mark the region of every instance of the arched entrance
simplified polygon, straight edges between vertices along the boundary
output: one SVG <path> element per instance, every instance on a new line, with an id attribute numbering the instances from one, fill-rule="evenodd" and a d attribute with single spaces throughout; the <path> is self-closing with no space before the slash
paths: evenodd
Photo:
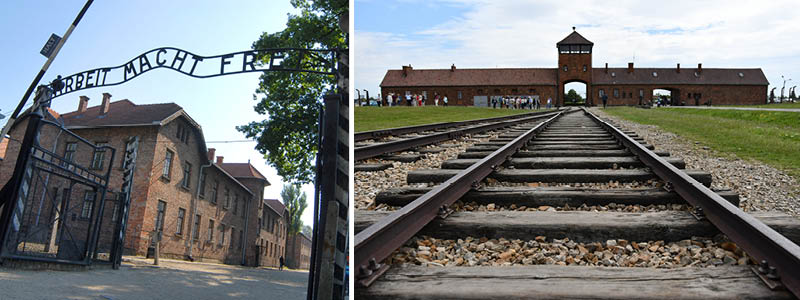
<path id="1" fill-rule="evenodd" d="M 662 105 L 681 105 L 680 90 L 676 88 L 666 87 L 661 87 L 652 89 L 652 98 L 654 102 L 659 99 L 662 100 Z"/>
<path id="2" fill-rule="evenodd" d="M 579 80 L 574 80 L 572 81 L 568 81 L 563 84 L 562 92 L 563 98 L 563 106 L 583 106 L 588 104 L 587 95 L 588 84 L 586 82 Z"/>

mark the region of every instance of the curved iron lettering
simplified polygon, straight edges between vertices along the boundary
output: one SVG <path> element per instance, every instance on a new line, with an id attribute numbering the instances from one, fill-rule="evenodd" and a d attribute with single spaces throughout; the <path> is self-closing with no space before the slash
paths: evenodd
<path id="1" fill-rule="evenodd" d="M 200 56 L 184 50 L 172 47 L 163 47 L 150 50 L 138 56 L 119 66 L 99 68 L 81 72 L 62 78 L 63 87 L 54 92 L 54 98 L 69 93 L 89 88 L 118 85 L 137 77 L 144 73 L 155 69 L 164 68 L 170 69 L 191 77 L 200 78 L 206 78 L 250 72 L 283 71 L 312 73 L 335 76 L 336 54 L 338 50 L 330 49 L 275 48 L 269 49 L 248 50 L 213 56 Z"/>

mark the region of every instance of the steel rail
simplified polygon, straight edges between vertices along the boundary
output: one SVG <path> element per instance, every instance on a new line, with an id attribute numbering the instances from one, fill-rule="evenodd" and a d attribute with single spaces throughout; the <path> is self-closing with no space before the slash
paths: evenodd
<path id="1" fill-rule="evenodd" d="M 524 133 L 510 142 L 420 197 L 360 232 L 355 237 L 355 266 L 357 266 L 356 283 L 358 287 L 368 287 L 379 276 L 388 269 L 388 266 L 382 266 L 378 263 L 390 256 L 392 252 L 400 247 L 443 211 L 447 212 L 447 207 L 460 198 L 520 149 L 524 146 L 540 132 L 565 113 L 562 111 Z"/>
<path id="2" fill-rule="evenodd" d="M 528 116 L 542 115 L 543 114 L 552 113 L 552 111 L 543 111 L 539 112 L 527 113 L 508 116 L 488 118 L 463 121 L 449 122 L 445 122 L 403 127 L 391 128 L 360 132 L 356 132 L 354 135 L 354 142 L 356 142 L 393 135 L 397 135 L 413 133 L 417 133 L 425 131 L 475 124 L 486 122 L 490 122 L 520 118 Z"/>
<path id="3" fill-rule="evenodd" d="M 556 114 L 559 112 L 553 112 L 549 113 L 523 118 L 504 121 L 455 130 L 395 141 L 383 143 L 378 143 L 371 145 L 354 148 L 355 161 L 371 158 L 385 154 L 397 152 L 416 147 L 427 145 L 452 139 L 468 134 L 478 133 L 527 122 L 534 120 L 548 117 Z"/>
<path id="4" fill-rule="evenodd" d="M 749 255 L 759 261 L 766 261 L 770 267 L 776 268 L 776 272 L 784 286 L 796 296 L 800 297 L 800 247 L 762 222 L 733 205 L 709 189 L 626 135 L 622 131 L 606 122 L 584 109 L 587 114 L 612 134 L 659 177 L 666 182 L 672 185 L 672 189 L 693 206 L 701 208 L 706 218 L 716 227 L 725 234 Z"/>

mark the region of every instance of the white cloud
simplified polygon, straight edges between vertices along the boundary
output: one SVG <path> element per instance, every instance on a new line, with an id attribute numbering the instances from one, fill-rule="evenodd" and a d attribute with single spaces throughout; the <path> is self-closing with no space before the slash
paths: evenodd
<path id="1" fill-rule="evenodd" d="M 673 1 L 669 3 L 649 1 L 618 1 L 611 5 L 607 2 L 583 1 L 574 2 L 556 1 L 508 1 L 450 0 L 437 2 L 467 7 L 466 13 L 445 19 L 430 28 L 417 32 L 392 33 L 371 31 L 367 29 L 356 30 L 354 40 L 355 87 L 378 91 L 378 86 L 387 69 L 399 69 L 401 65 L 411 64 L 416 68 L 448 68 L 452 62 L 459 68 L 527 67 L 556 67 L 557 57 L 555 43 L 570 33 L 572 26 L 577 26 L 580 33 L 595 44 L 593 55 L 593 65 L 598 68 L 608 62 L 610 66 L 623 67 L 635 57 L 636 67 L 671 67 L 678 63 L 687 68 L 702 62 L 705 68 L 762 68 L 773 85 L 781 85 L 780 75 L 800 79 L 800 74 L 794 68 L 800 61 L 800 45 L 791 41 L 800 34 L 799 18 L 789 13 L 800 10 L 800 1 Z M 407 6 L 419 5 L 420 1 L 408 0 Z M 391 23 L 397 19 L 386 19 Z"/>

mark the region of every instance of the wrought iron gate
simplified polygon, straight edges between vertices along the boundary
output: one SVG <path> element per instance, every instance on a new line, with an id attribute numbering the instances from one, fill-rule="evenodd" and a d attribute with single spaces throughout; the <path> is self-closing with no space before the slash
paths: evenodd
<path id="1" fill-rule="evenodd" d="M 7 184 L 3 211 L 0 215 L 0 242 L 0 257 L 5 258 L 54 262 L 88 265 L 95 261 L 111 262 L 115 243 L 115 231 L 121 230 L 120 217 L 122 193 L 110 191 L 108 187 L 116 150 L 105 144 L 95 144 L 66 129 L 46 111 L 52 96 L 52 88 L 40 85 L 34 104 L 28 114 L 26 133 L 34 132 L 23 141 L 16 163 L 15 173 L 19 172 Z"/>

